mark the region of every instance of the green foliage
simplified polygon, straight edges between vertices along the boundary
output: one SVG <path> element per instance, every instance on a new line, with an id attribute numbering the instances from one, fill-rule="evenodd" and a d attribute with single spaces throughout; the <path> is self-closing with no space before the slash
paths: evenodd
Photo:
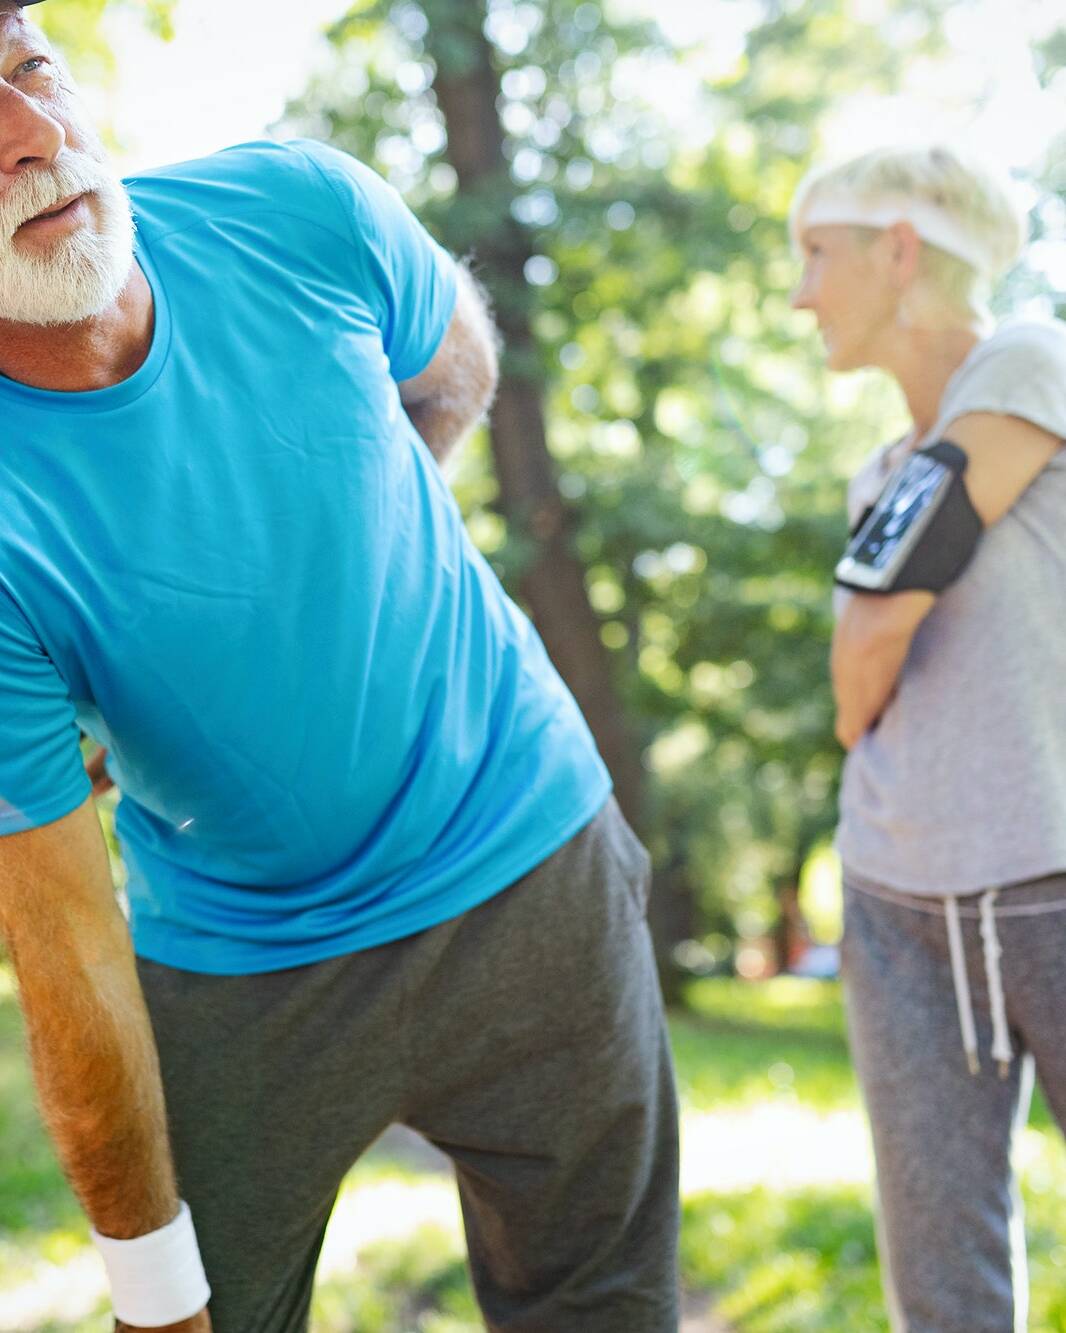
<path id="1" fill-rule="evenodd" d="M 107 83 L 113 75 L 113 57 L 101 27 L 106 0 L 65 0 L 64 4 L 51 3 L 33 11 L 32 17 L 67 58 L 78 76 L 92 83 Z"/>

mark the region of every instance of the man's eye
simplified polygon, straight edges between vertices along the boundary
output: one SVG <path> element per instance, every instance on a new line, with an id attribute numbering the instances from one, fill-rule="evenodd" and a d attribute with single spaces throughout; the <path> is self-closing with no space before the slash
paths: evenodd
<path id="1" fill-rule="evenodd" d="M 45 57 L 34 57 L 22 62 L 15 73 L 19 74 L 32 74 L 37 72 L 48 63 Z"/>

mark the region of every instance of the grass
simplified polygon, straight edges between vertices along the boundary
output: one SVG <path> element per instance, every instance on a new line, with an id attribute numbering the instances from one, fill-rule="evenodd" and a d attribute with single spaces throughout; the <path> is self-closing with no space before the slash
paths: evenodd
<path id="1" fill-rule="evenodd" d="M 672 1016 L 671 1029 L 679 1088 L 685 1105 L 702 1111 L 755 1104 L 786 1090 L 794 1093 L 802 1104 L 822 1110 L 855 1107 L 857 1092 L 849 1063 L 838 987 L 833 983 L 784 978 L 770 984 L 757 985 L 720 979 L 692 983 L 685 996 L 686 1008 Z"/>
<path id="2" fill-rule="evenodd" d="M 55 1163 L 50 1143 L 43 1134 L 32 1098 L 26 1055 L 22 1044 L 22 1024 L 9 971 L 0 965 L 0 1176 L 0 1257 L 12 1235 L 63 1236 L 70 1228 L 81 1229 L 81 1213 Z M 11 1271 L 6 1263 L 0 1263 L 0 1274 Z"/>
<path id="3" fill-rule="evenodd" d="M 693 982 L 684 994 L 685 1008 L 672 1016 L 671 1029 L 679 1084 L 683 1100 L 693 1108 L 710 1109 L 760 1102 L 787 1086 L 802 1104 L 825 1111 L 858 1108 L 859 1096 L 848 1056 L 844 1013 L 838 983 L 787 978 L 756 984 L 718 978 Z M 1052 1129 L 1055 1123 L 1038 1086 L 1033 1097 L 1029 1123 L 1033 1128 Z"/>
<path id="4" fill-rule="evenodd" d="M 413 1329 L 421 1333 L 476 1333 L 483 1328 L 470 1284 L 462 1246 L 453 1232 L 425 1225 L 401 1241 L 382 1242 L 366 1247 L 359 1256 L 359 1280 L 333 1280 L 320 1284 L 315 1295 L 314 1333 L 396 1333 Z"/>
<path id="5" fill-rule="evenodd" d="M 831 1170 L 823 1183 L 791 1189 L 764 1177 L 752 1188 L 696 1194 L 685 1200 L 682 1242 L 683 1273 L 690 1290 L 715 1292 L 721 1312 L 739 1333 L 880 1333 L 888 1329 L 882 1310 L 867 1181 L 834 1179 Z M 858 1115 L 857 1092 L 848 1061 L 839 991 L 833 983 L 782 980 L 754 985 L 709 979 L 690 986 L 685 1009 L 672 1015 L 671 1027 L 683 1103 L 690 1118 L 711 1117 L 712 1148 L 715 1115 L 738 1117 L 773 1106 L 796 1116 Z M 359 1246 L 353 1271 L 328 1274 L 316 1291 L 313 1333 L 473 1333 L 480 1328 L 456 1226 L 418 1224 L 400 1235 Z M 55 1164 L 32 1103 L 17 1007 L 7 976 L 0 969 L 0 1310 L 4 1290 L 25 1281 L 42 1259 L 59 1264 L 84 1252 L 87 1227 Z M 1066 1333 L 1066 1151 L 1043 1102 L 1038 1097 L 1023 1146 L 1021 1175 L 1030 1247 L 1033 1333 Z M 399 1163 L 370 1158 L 354 1168 L 346 1187 L 355 1200 L 383 1183 L 414 1188 L 426 1178 Z M 72 1323 L 39 1324 L 34 1333 L 105 1333 L 111 1326 L 103 1305 Z"/>
<path id="6" fill-rule="evenodd" d="M 763 1188 L 724 1197 L 703 1196 L 686 1202 L 683 1229 L 683 1268 L 691 1284 L 717 1290 L 721 1314 L 747 1333 L 800 1333 L 806 1331 L 887 1329 L 880 1313 L 880 1293 L 868 1199 L 864 1189 L 838 1187 L 784 1195 Z"/>

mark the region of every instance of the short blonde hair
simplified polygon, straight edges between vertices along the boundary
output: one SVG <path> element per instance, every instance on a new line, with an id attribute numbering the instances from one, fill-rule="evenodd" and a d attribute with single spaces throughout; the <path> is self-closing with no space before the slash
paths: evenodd
<path id="1" fill-rule="evenodd" d="M 956 148 L 937 144 L 915 147 L 881 147 L 835 164 L 813 168 L 799 184 L 791 206 L 789 224 L 793 240 L 797 242 L 810 206 L 828 195 L 853 197 L 859 204 L 886 194 L 899 195 L 936 207 L 948 216 L 988 259 L 982 269 L 923 240 L 920 274 L 949 304 L 971 310 L 981 310 L 990 290 L 1016 262 L 1028 238 L 1027 213 L 1009 180 Z"/>

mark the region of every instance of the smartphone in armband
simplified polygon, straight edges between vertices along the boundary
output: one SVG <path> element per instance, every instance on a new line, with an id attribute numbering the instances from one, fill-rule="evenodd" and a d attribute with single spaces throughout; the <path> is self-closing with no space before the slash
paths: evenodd
<path id="1" fill-rule="evenodd" d="M 895 470 L 872 509 L 848 543 L 835 571 L 835 582 L 859 591 L 890 592 L 918 586 L 938 590 L 957 575 L 972 552 L 981 528 L 966 495 L 962 480 L 966 457 L 956 446 L 945 442 L 913 454 Z"/>

